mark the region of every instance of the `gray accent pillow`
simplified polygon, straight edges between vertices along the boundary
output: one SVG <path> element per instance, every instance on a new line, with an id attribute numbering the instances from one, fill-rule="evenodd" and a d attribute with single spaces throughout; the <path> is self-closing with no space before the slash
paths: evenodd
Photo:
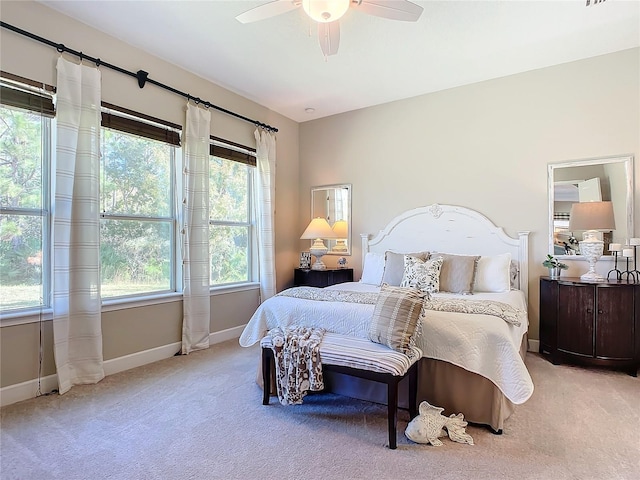
<path id="1" fill-rule="evenodd" d="M 375 308 L 368 335 L 371 341 L 385 345 L 392 349 L 405 354 L 409 353 L 414 344 L 414 339 L 421 331 L 421 314 L 426 294 L 414 288 L 405 288 L 382 284 Z"/>
<path id="2" fill-rule="evenodd" d="M 404 259 L 405 254 L 388 251 L 385 254 L 385 264 L 382 282 L 392 286 L 400 286 L 403 278 L 405 266 Z M 429 251 L 425 252 L 411 253 L 406 254 L 420 259 L 424 261 L 429 257 Z"/>
<path id="3" fill-rule="evenodd" d="M 481 256 L 461 255 L 438 253 L 432 253 L 432 257 L 436 255 L 444 259 L 440 272 L 439 291 L 461 294 L 472 294 L 474 286 L 478 261 Z"/>

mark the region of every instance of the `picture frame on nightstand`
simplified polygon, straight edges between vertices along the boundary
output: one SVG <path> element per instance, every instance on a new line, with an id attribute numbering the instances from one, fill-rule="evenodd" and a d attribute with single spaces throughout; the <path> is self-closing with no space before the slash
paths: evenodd
<path id="1" fill-rule="evenodd" d="M 300 261 L 299 268 L 302 269 L 309 269 L 311 265 L 311 254 L 309 251 L 305 251 L 300 253 Z"/>

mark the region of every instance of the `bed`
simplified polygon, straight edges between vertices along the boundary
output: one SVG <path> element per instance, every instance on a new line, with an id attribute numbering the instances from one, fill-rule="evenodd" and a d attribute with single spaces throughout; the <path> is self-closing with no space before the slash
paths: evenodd
<path id="1" fill-rule="evenodd" d="M 426 400 L 444 408 L 447 415 L 462 412 L 468 421 L 489 426 L 494 432 L 501 432 L 505 422 L 517 405 L 526 402 L 533 392 L 533 384 L 524 363 L 527 343 L 528 255 L 528 232 L 519 232 L 516 238 L 511 237 L 480 213 L 465 207 L 435 204 L 408 210 L 395 218 L 375 236 L 362 235 L 363 274 L 360 281 L 336 285 L 324 289 L 353 292 L 378 292 L 381 284 L 400 282 L 403 254 L 426 254 L 425 258 L 446 257 L 448 264 L 449 284 L 459 282 L 460 273 L 466 274 L 460 266 L 474 256 L 473 284 L 466 293 L 441 291 L 432 295 L 433 299 L 471 301 L 478 304 L 490 305 L 494 301 L 509 305 L 522 314 L 518 326 L 490 314 L 453 311 L 428 311 L 422 324 L 422 332 L 416 341 L 424 354 L 419 363 L 418 401 Z M 366 338 L 373 307 L 369 304 L 305 300 L 280 293 L 260 305 L 243 331 L 239 341 L 242 346 L 250 346 L 260 340 L 271 327 L 291 325 L 321 326 L 329 331 Z M 337 375 L 326 379 L 326 384 L 332 391 L 359 398 L 385 403 L 386 392 L 379 384 Z M 401 389 L 400 405 L 407 404 Z M 454 264 L 458 270 L 451 276 Z M 441 286 L 446 286 L 441 275 Z"/>

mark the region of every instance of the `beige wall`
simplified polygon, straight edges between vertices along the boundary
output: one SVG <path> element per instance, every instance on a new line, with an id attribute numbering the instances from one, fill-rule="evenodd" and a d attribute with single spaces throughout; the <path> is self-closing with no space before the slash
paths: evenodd
<path id="1" fill-rule="evenodd" d="M 640 125 L 640 49 L 632 50 L 489 81 L 299 124 L 241 97 L 34 2 L 0 2 L 1 20 L 132 71 L 146 70 L 152 78 L 252 118 L 277 126 L 276 237 L 277 290 L 290 286 L 299 251 L 309 248 L 299 237 L 309 221 L 310 186 L 350 182 L 353 186 L 353 253 L 348 262 L 361 274 L 359 233 L 375 233 L 393 217 L 407 209 L 436 202 L 474 207 L 514 236 L 518 230 L 531 230 L 530 295 L 531 338 L 538 337 L 538 276 L 547 272 L 540 264 L 547 251 L 547 214 L 546 163 L 627 153 L 638 154 Z M 104 353 L 107 360 L 180 340 L 181 301 L 166 304 L 106 312 L 103 317 Z M 185 100 L 150 85 L 140 90 L 133 79 L 103 68 L 103 100 L 176 123 L 182 123 Z M 0 328 L 0 387 L 26 381 L 37 377 L 39 327 L 38 323 Z M 54 85 L 56 50 L 0 28 L 0 69 Z M 212 296 L 212 332 L 244 324 L 258 303 L 256 291 Z M 240 143 L 253 145 L 253 126 L 214 111 L 212 134 Z M 44 322 L 45 356 L 44 375 L 54 373 L 50 322 Z M 582 264 L 574 264 L 569 272 L 582 274 Z M 635 224 L 639 226 L 640 210 L 636 204 Z M 323 257 L 329 265 L 335 264 L 336 257 Z M 640 183 L 637 167 L 635 185 Z"/>
<path id="2" fill-rule="evenodd" d="M 49 9 L 39 3 L 1 1 L 0 14 L 3 21 L 38 35 L 131 71 L 146 70 L 151 78 L 230 110 L 277 127 L 276 224 L 276 261 L 278 290 L 290 284 L 293 276 L 292 269 L 298 260 L 297 226 L 293 220 L 298 218 L 298 127 L 297 123 L 216 85 Z M 182 301 L 103 312 L 103 352 L 106 360 L 181 341 Z M 183 123 L 186 99 L 151 85 L 139 88 L 135 79 L 102 67 L 102 97 L 104 101 L 179 124 Z M 5 71 L 55 86 L 55 66 L 58 56 L 55 49 L 5 29 L 0 29 L 0 68 Z M 0 328 L 0 386 L 11 385 L 36 378 L 38 373 L 39 324 L 33 323 Z M 245 324 L 258 304 L 258 292 L 254 290 L 212 296 L 211 331 L 217 332 Z M 212 135 L 250 146 L 255 146 L 252 125 L 212 109 Z M 51 322 L 43 322 L 44 353 L 43 375 L 54 374 Z"/>
<path id="3" fill-rule="evenodd" d="M 375 234 L 395 216 L 408 209 L 436 203 L 466 206 L 480 211 L 512 236 L 520 230 L 530 230 L 530 338 L 538 339 L 539 276 L 547 273 L 541 263 L 548 250 L 547 163 L 628 153 L 637 156 L 640 149 L 640 76 L 639 48 L 475 84 L 342 114 L 300 124 L 300 201 L 308 206 L 310 186 L 337 183 L 352 183 L 354 251 L 349 263 L 356 268 L 356 279 L 361 271 L 360 233 Z M 309 220 L 308 210 L 300 209 L 299 228 L 300 232 Z M 586 272 L 585 263 L 573 262 L 569 274 Z M 635 224 L 639 227 L 640 210 L 636 199 Z M 636 159 L 635 186 L 640 185 L 639 170 Z M 324 257 L 325 263 L 334 262 L 337 257 Z"/>

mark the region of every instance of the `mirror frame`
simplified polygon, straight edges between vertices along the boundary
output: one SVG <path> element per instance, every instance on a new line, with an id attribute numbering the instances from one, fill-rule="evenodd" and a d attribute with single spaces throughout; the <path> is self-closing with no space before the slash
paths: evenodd
<path id="1" fill-rule="evenodd" d="M 556 169 L 561 168 L 586 166 L 616 163 L 620 163 L 624 164 L 626 177 L 626 235 L 625 241 L 634 236 L 634 214 L 633 210 L 634 190 L 634 159 L 633 155 L 620 155 L 616 156 L 577 160 L 558 163 L 548 164 L 548 218 L 549 222 L 548 227 L 548 249 L 550 254 L 559 259 L 568 260 L 583 258 L 581 255 L 554 255 L 554 243 L 553 239 L 554 225 L 554 204 L 555 200 L 554 185 L 554 173 Z M 614 258 L 610 255 L 603 255 L 600 260 Z"/>
<path id="2" fill-rule="evenodd" d="M 326 255 L 347 256 L 352 255 L 352 193 L 352 188 L 351 184 L 334 184 L 330 185 L 324 185 L 311 187 L 310 199 L 311 207 L 311 217 L 312 219 L 318 216 L 322 216 L 324 215 L 319 215 L 314 212 L 314 193 L 333 189 L 336 190 L 347 190 L 347 211 L 348 235 L 346 241 L 347 247 L 347 251 L 338 252 L 332 251 L 334 246 L 335 246 L 336 240 L 332 239 L 325 239 L 327 246 L 329 249 Z"/>

